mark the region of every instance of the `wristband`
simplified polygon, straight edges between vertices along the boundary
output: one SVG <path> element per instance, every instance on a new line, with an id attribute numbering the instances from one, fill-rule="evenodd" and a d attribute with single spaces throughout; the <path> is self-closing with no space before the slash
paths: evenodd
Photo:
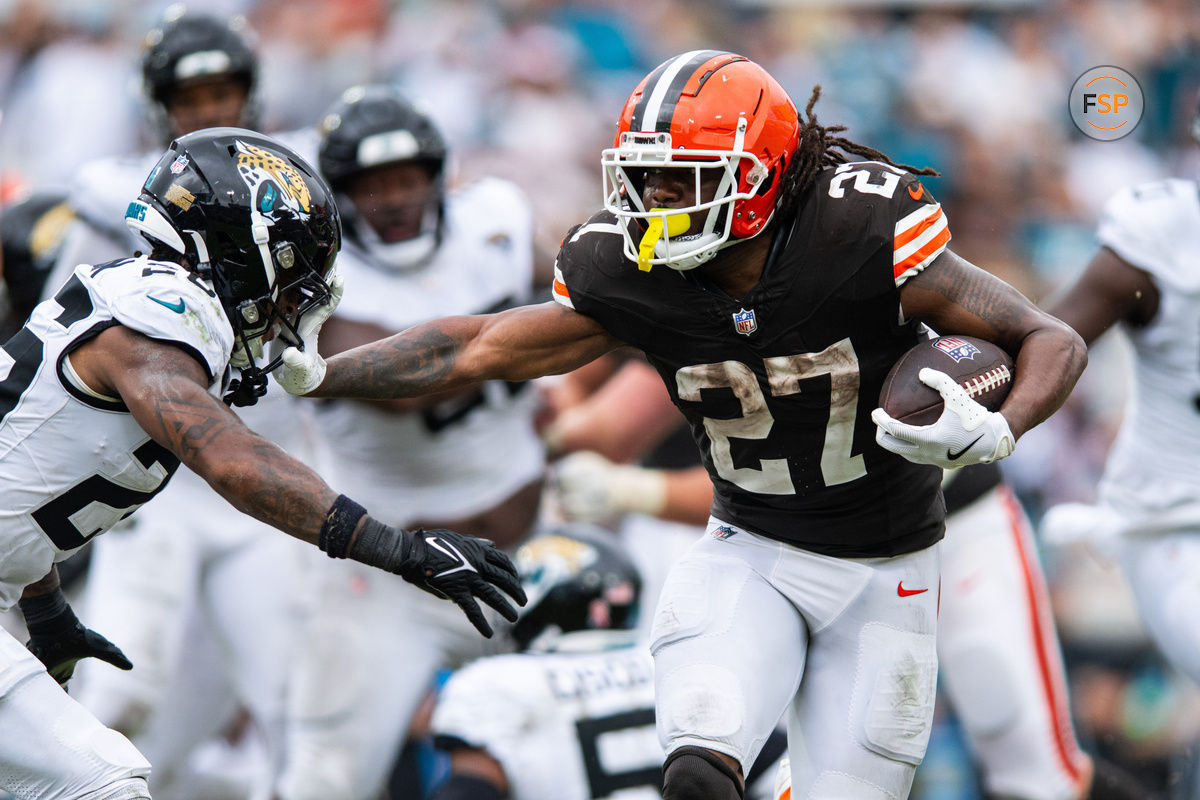
<path id="1" fill-rule="evenodd" d="M 367 514 L 366 509 L 345 495 L 339 495 L 326 514 L 319 533 L 318 547 L 332 558 L 345 558 L 351 538 L 360 519 Z"/>
<path id="2" fill-rule="evenodd" d="M 26 622 L 26 626 L 30 634 L 41 632 L 51 632 L 70 627 L 77 621 L 60 587 L 50 592 L 32 597 L 19 599 L 18 604 Z"/>

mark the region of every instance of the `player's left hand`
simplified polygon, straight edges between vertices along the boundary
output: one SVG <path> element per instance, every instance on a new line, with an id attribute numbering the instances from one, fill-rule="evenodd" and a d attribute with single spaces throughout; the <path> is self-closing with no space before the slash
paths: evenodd
<path id="1" fill-rule="evenodd" d="M 287 346 L 282 353 L 282 364 L 274 371 L 275 381 L 288 392 L 295 395 L 304 395 L 316 389 L 324 379 L 326 372 L 326 363 L 318 351 L 318 338 L 321 327 L 332 314 L 340 302 L 344 289 L 344 281 L 341 275 L 335 271 L 329 278 L 330 296 L 328 301 L 305 315 L 297 328 L 303 347 Z"/>
<path id="2" fill-rule="evenodd" d="M 990 411 L 970 397 L 966 391 L 947 374 L 926 367 L 919 372 L 920 381 L 941 393 L 945 406 L 937 422 L 923 426 L 915 426 L 897 421 L 880 408 L 873 410 L 871 417 L 877 426 L 876 441 L 882 447 L 915 463 L 934 465 L 949 469 L 980 463 L 990 463 L 1010 455 L 1015 447 L 1015 440 L 1007 421 L 1001 413 Z"/>
<path id="3" fill-rule="evenodd" d="M 120 649 L 101 635 L 83 626 L 68 606 L 58 617 L 29 626 L 31 637 L 25 646 L 43 663 L 50 674 L 64 688 L 72 676 L 77 662 L 85 658 L 97 658 L 123 670 L 131 670 L 132 664 Z"/>

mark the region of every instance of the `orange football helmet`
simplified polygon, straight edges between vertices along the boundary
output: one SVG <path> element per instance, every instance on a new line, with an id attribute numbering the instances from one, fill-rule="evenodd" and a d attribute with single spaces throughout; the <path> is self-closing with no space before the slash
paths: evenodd
<path id="1" fill-rule="evenodd" d="M 700 49 L 678 55 L 660 65 L 638 84 L 622 110 L 613 147 L 602 151 L 605 207 L 620 219 L 626 255 L 644 269 L 659 263 L 680 270 L 692 269 L 714 257 L 720 249 L 757 235 L 765 229 L 775 209 L 780 180 L 800 139 L 797 108 L 785 90 L 763 67 L 735 53 Z M 648 209 L 644 205 L 640 190 L 647 169 L 694 168 L 697 204 L 688 208 Z M 701 170 L 724 170 L 714 198 L 700 197 Z M 704 214 L 701 231 L 676 236 L 689 228 L 691 214 Z"/>

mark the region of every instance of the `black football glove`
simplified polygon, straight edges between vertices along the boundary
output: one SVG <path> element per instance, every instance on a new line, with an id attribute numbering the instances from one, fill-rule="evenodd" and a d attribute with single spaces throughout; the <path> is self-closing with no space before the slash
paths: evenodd
<path id="1" fill-rule="evenodd" d="M 494 634 L 475 599 L 481 600 L 513 623 L 517 618 L 517 611 L 498 589 L 508 594 L 521 606 L 527 599 L 516 570 L 507 555 L 495 548 L 493 542 L 443 529 L 417 529 L 412 531 L 392 528 L 368 516 L 349 553 L 349 557 L 400 575 L 407 581 L 432 594 L 450 600 L 460 607 L 474 626 L 487 638 Z"/>
<path id="2" fill-rule="evenodd" d="M 118 647 L 99 634 L 84 627 L 79 621 L 59 589 L 50 593 L 19 601 L 30 636 L 26 646 L 45 666 L 51 676 L 64 688 L 73 675 L 76 663 L 83 658 L 95 657 L 123 670 L 131 670 L 132 664 Z"/>

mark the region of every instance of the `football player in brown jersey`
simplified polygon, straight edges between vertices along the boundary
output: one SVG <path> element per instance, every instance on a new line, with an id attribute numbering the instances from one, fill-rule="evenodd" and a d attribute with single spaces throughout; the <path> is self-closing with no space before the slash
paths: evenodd
<path id="1" fill-rule="evenodd" d="M 664 61 L 639 84 L 622 109 L 614 147 L 604 150 L 605 208 L 568 232 L 557 259 L 553 302 L 489 315 L 440 319 L 323 361 L 313 346 L 286 350 L 279 382 L 296 394 L 369 398 L 409 397 L 489 379 L 523 380 L 572 370 L 623 344 L 642 349 L 688 421 L 716 489 L 708 533 L 674 566 L 661 595 L 653 628 L 657 725 L 666 750 L 664 798 L 741 798 L 744 771 L 785 711 L 796 796 L 905 797 L 928 741 L 936 676 L 934 639 L 944 512 L 938 466 L 992 462 L 1011 453 L 1017 439 L 1060 407 L 1087 361 L 1080 337 L 1003 282 L 949 251 L 950 231 L 943 210 L 913 172 L 817 123 L 810 102 L 804 116 L 765 69 L 737 54 L 703 49 Z M 1015 357 L 1017 379 L 1001 410 L 990 413 L 939 372 L 921 378 L 942 392 L 948 408 L 935 424 L 916 428 L 896 422 L 874 407 L 889 366 L 924 334 L 920 322 L 941 334 L 966 334 L 995 342 Z"/>

